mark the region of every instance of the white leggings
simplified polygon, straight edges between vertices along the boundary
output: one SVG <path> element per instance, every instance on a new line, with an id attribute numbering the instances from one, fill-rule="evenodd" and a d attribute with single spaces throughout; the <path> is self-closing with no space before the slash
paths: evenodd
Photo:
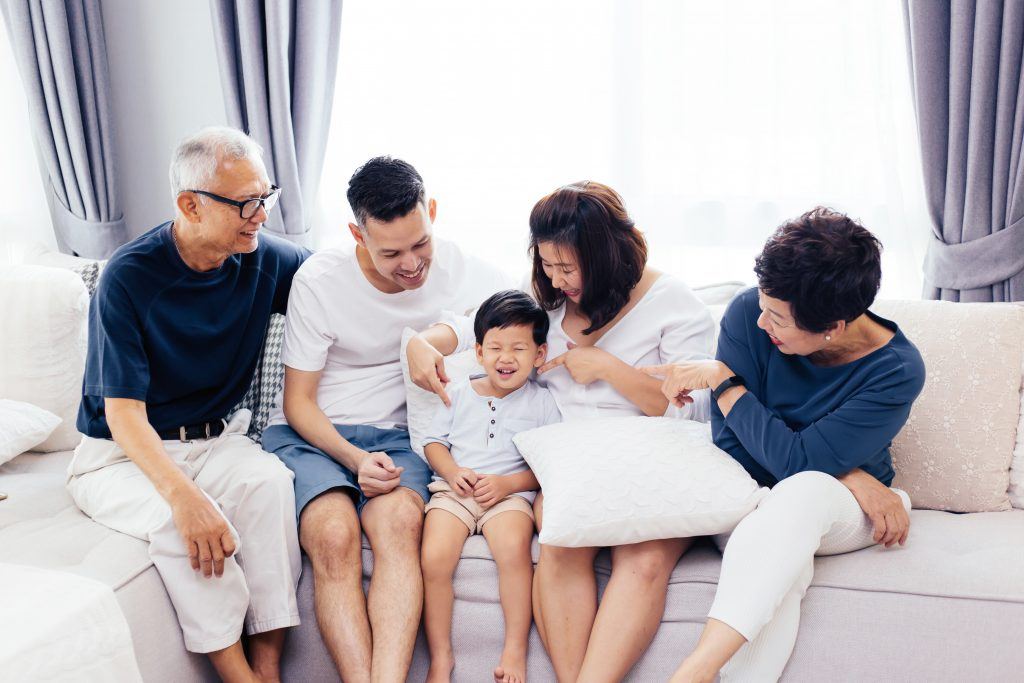
<path id="1" fill-rule="evenodd" d="M 725 546 L 719 586 L 709 616 L 732 627 L 748 640 L 721 671 L 721 680 L 731 682 L 765 682 L 779 679 L 793 650 L 799 627 L 801 601 L 813 577 L 814 555 L 831 555 L 850 552 L 874 545 L 872 524 L 848 489 L 834 477 L 823 473 L 807 471 L 794 475 L 778 483 L 762 500 L 755 511 L 742 520 L 730 536 L 716 537 L 719 547 Z M 893 488 L 909 511 L 911 502 L 905 492 Z"/>
<path id="2" fill-rule="evenodd" d="M 220 437 L 187 442 L 163 441 L 167 454 L 198 485 L 228 522 L 237 544 L 236 555 L 225 559 L 223 576 L 207 578 L 192 568 L 184 543 L 174 523 L 169 506 L 150 481 L 113 440 L 84 437 L 69 468 L 68 489 L 79 508 L 98 523 L 148 542 L 149 554 L 164 583 L 183 630 L 185 645 L 189 651 L 203 653 L 224 649 L 238 640 L 244 624 L 249 635 L 299 624 L 295 592 L 301 566 L 296 527 L 292 474 L 281 461 L 245 436 L 249 411 L 239 411 Z"/>

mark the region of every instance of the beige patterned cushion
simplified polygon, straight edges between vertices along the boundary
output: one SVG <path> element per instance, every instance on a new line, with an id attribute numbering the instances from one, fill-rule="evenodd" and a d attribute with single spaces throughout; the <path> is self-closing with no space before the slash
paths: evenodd
<path id="1" fill-rule="evenodd" d="M 877 313 L 896 322 L 919 349 L 925 361 L 927 376 L 925 387 L 912 410 L 908 422 L 891 445 L 896 476 L 893 486 L 908 491 L 915 508 L 968 512 L 1010 510 L 1007 492 L 1020 408 L 1021 357 L 1024 352 L 1024 308 L 1011 304 L 938 302 L 934 301 L 883 301 L 872 308 Z"/>

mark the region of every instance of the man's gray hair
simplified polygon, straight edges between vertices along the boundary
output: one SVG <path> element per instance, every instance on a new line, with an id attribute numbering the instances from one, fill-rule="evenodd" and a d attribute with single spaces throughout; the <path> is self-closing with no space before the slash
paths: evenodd
<path id="1" fill-rule="evenodd" d="M 224 159 L 247 159 L 260 168 L 265 168 L 262 158 L 263 151 L 261 146 L 248 135 L 234 128 L 218 126 L 205 128 L 183 139 L 175 151 L 170 165 L 169 174 L 172 196 L 176 198 L 183 191 L 205 189 L 216 173 L 218 165 Z"/>

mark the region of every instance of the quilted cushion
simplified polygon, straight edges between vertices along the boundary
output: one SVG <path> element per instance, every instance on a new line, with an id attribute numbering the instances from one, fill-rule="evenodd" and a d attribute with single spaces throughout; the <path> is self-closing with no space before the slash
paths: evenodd
<path id="1" fill-rule="evenodd" d="M 926 385 L 912 409 L 908 422 L 891 444 L 896 477 L 893 485 L 908 492 L 916 508 L 968 512 L 997 511 L 1011 509 L 1007 493 L 1020 408 L 1021 356 L 1024 351 L 1024 307 L 1009 304 L 926 301 L 880 301 L 873 309 L 879 314 L 896 322 L 918 347 L 924 359 L 927 371 Z"/>

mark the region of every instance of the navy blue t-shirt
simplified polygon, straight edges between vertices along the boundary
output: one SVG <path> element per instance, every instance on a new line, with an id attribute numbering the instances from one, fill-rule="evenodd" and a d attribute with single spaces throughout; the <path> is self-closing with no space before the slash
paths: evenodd
<path id="1" fill-rule="evenodd" d="M 760 311 L 756 287 L 739 294 L 728 306 L 721 325 L 717 358 L 745 379 L 748 390 L 724 418 L 716 402 L 712 401 L 712 431 L 715 444 L 730 454 L 762 485 L 772 486 L 784 478 L 806 470 L 818 471 L 837 476 L 859 467 L 889 486 L 894 476 L 889 446 L 909 416 L 911 406 L 925 384 L 925 365 L 916 347 L 905 337 L 896 324 L 870 313 L 871 318 L 894 332 L 895 336 L 883 347 L 858 360 L 835 367 L 818 367 L 805 356 L 782 354 L 756 324 Z"/>
<path id="2" fill-rule="evenodd" d="M 88 349 L 83 386 L 83 397 L 77 421 L 78 431 L 95 438 L 111 438 L 104 411 L 104 398 L 125 398 L 145 401 L 150 424 L 158 431 L 221 419 L 241 400 L 251 383 L 271 314 L 285 312 L 293 275 L 310 252 L 281 238 L 261 232 L 258 247 L 253 253 L 232 255 L 215 271 L 197 272 L 187 266 L 175 248 L 168 221 L 118 249 L 103 270 L 89 309 Z"/>

